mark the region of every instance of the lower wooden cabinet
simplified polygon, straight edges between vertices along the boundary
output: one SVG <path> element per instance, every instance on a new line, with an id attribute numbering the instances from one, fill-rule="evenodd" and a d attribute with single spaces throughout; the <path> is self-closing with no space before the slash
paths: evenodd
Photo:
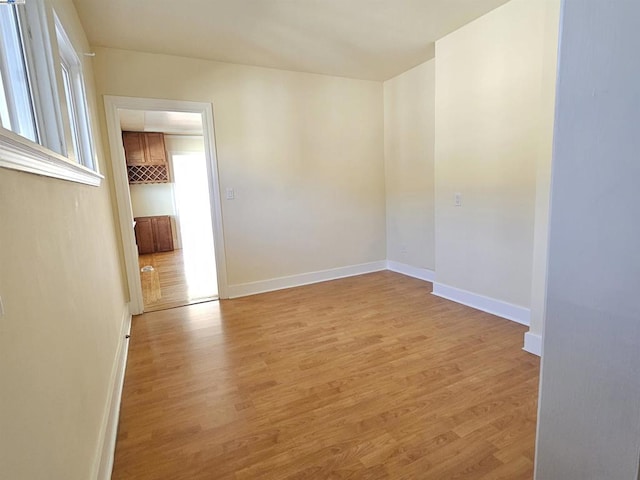
<path id="1" fill-rule="evenodd" d="M 135 228 L 136 241 L 139 254 L 145 254 L 159 252 L 174 251 L 172 227 L 171 226 L 171 220 L 169 216 L 152 216 L 150 217 L 138 217 L 134 218 L 136 223 Z"/>

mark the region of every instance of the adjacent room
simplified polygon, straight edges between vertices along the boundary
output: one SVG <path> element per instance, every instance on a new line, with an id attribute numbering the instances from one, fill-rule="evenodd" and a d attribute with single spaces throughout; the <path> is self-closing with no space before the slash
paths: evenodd
<path id="1" fill-rule="evenodd" d="M 145 312 L 167 309 L 217 299 L 218 295 L 216 266 L 207 167 L 201 117 L 199 113 L 119 109 L 119 131 L 122 135 L 127 179 L 129 186 L 129 200 L 122 210 L 131 211 L 138 254 L 137 260 Z"/>
<path id="2" fill-rule="evenodd" d="M 214 0 L 206 3 L 159 0 L 18 0 L 0 3 L 0 457 L 0 478 L 13 480 L 310 479 L 636 480 L 640 474 L 640 329 L 637 183 L 639 171 L 640 67 L 635 63 L 640 5 L 630 1 L 571 0 L 375 1 Z"/>

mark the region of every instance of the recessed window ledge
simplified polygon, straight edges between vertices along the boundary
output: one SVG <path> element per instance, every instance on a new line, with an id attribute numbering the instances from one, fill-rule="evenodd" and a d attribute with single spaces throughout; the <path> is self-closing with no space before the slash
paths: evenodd
<path id="1" fill-rule="evenodd" d="M 61 155 L 5 129 L 0 128 L 0 167 L 16 170 L 93 186 L 100 186 L 101 182 L 104 177 L 100 174 L 82 165 L 73 162 Z"/>

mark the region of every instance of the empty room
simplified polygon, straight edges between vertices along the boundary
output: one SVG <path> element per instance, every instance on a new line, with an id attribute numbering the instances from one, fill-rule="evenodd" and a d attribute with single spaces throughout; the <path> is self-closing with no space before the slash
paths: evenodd
<path id="1" fill-rule="evenodd" d="M 629 0 L 380 0 L 217 0 L 206 2 L 63 0 L 0 0 L 0 478 L 11 480 L 242 479 L 439 479 L 636 480 L 640 477 L 640 272 L 639 177 L 640 66 L 636 60 L 640 6 Z"/>

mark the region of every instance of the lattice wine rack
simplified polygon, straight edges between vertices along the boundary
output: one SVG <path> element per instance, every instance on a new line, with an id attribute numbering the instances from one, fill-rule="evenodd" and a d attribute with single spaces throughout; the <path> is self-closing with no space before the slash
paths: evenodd
<path id="1" fill-rule="evenodd" d="M 168 170 L 166 165 L 149 165 L 139 166 L 137 165 L 133 166 L 129 165 L 127 168 L 129 183 L 132 184 L 165 183 L 169 182 Z"/>

